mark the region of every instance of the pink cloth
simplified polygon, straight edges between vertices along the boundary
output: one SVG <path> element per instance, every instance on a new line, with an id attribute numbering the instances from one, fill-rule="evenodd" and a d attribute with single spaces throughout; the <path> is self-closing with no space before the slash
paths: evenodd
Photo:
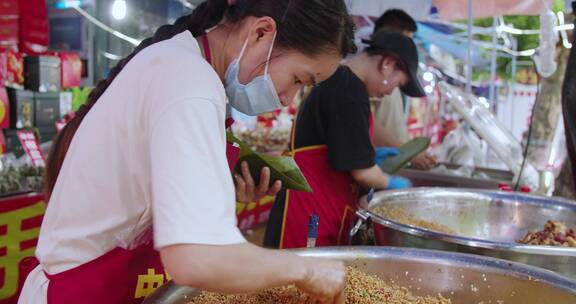
<path id="1" fill-rule="evenodd" d="M 493 16 L 510 15 L 538 15 L 544 10 L 544 5 L 542 0 L 508 0 L 504 1 L 500 0 L 473 0 L 473 10 L 474 18 L 481 18 Z M 434 4 L 437 8 L 441 19 L 446 20 L 451 20 L 468 19 L 468 0 L 434 0 Z M 545 0 L 552 4 L 553 1 L 549 0 Z"/>

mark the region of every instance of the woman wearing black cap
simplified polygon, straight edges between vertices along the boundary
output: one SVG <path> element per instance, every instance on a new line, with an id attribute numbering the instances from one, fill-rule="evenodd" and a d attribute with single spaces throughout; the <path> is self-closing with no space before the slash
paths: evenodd
<path id="1" fill-rule="evenodd" d="M 372 114 L 370 108 L 370 97 L 380 98 L 391 93 L 397 86 L 408 96 L 418 97 L 426 95 L 417 79 L 418 59 L 417 50 L 413 41 L 400 33 L 381 31 L 374 34 L 363 52 L 345 62 L 332 77 L 314 88 L 300 108 L 293 132 L 292 149 L 295 159 L 313 189 L 313 194 L 289 190 L 279 193 L 271 214 L 265 242 L 268 247 L 292 248 L 305 247 L 307 243 L 308 220 L 313 215 L 320 217 L 315 246 L 328 246 L 345 244 L 348 233 L 347 229 L 354 220 L 355 205 L 358 195 L 358 188 L 393 189 L 409 187 L 410 182 L 399 177 L 385 175 L 378 166 L 386 157 L 397 154 L 399 150 L 392 148 L 375 149 L 372 143 Z"/>

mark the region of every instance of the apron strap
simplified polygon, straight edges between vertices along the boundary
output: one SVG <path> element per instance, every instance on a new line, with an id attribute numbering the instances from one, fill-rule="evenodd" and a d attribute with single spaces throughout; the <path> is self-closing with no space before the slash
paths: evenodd
<path id="1" fill-rule="evenodd" d="M 210 46 L 209 41 L 207 37 L 207 34 L 205 34 L 201 36 L 201 40 L 203 47 L 204 53 L 204 57 L 207 62 L 211 64 L 212 62 Z"/>

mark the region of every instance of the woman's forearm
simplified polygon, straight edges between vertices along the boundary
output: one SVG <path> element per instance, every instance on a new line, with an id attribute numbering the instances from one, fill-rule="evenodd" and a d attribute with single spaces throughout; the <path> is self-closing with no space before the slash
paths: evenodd
<path id="1" fill-rule="evenodd" d="M 382 170 L 376 165 L 366 169 L 352 170 L 351 174 L 354 180 L 363 187 L 366 188 L 384 189 L 388 187 L 389 181 L 389 176 L 382 172 Z"/>
<path id="2" fill-rule="evenodd" d="M 171 246 L 161 249 L 162 260 L 168 272 L 176 284 L 191 286 L 209 291 L 229 293 L 240 293 L 251 292 L 267 288 L 293 284 L 306 279 L 307 274 L 304 259 L 289 253 L 264 249 L 250 244 L 245 244 L 216 246 L 210 245 L 179 245 Z"/>

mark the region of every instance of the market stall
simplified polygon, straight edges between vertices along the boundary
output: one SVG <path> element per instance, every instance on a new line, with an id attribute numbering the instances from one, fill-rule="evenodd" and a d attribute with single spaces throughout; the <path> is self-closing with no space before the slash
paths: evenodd
<path id="1" fill-rule="evenodd" d="M 563 72 L 554 48 L 572 48 L 569 6 L 557 1 L 406 0 L 402 2 L 382 0 L 345 1 L 358 26 L 357 42 L 370 35 L 377 17 L 389 8 L 403 9 L 419 22 L 414 38 L 421 56 L 419 77 L 427 96 L 404 99 L 404 119 L 411 139 L 390 162 L 380 166 L 384 172 L 409 179 L 413 188 L 393 191 L 357 191 L 364 194 L 351 214 L 356 216 L 339 234 L 349 235 L 354 244 L 374 246 L 304 249 L 293 251 L 300 256 L 342 260 L 350 267 L 347 280 L 351 290 L 345 303 L 372 303 L 393 299 L 424 303 L 576 303 L 576 201 L 552 196 L 555 179 L 567 153 L 574 154 L 570 114 L 571 59 L 568 65 L 563 102 L 564 117 L 554 108 L 545 115 L 533 115 L 542 99 L 542 79 Z M 107 77 L 117 63 L 161 25 L 195 9 L 203 0 L 142 1 L 138 4 L 128 0 L 86 1 L 36 0 L 32 1 L 0 0 L 0 195 L 0 304 L 16 303 L 28 273 L 36 266 L 35 251 L 47 204 L 44 194 L 44 172 L 52 142 L 86 102 L 96 79 Z M 237 160 L 249 162 L 256 184 L 264 167 L 290 191 L 313 191 L 294 159 L 290 144 L 299 102 L 305 101 L 309 92 L 303 89 L 294 105 L 253 117 L 228 109 L 233 120 L 226 120 L 228 150 Z M 149 268 L 130 279 L 136 283 L 135 300 L 147 303 L 251 303 L 250 296 L 234 297 L 203 292 L 199 289 L 174 285 L 168 272 Z M 253 202 L 236 202 L 236 225 L 247 240 L 260 246 L 276 197 L 271 194 Z M 262 291 L 258 303 L 276 303 L 281 299 L 307 296 L 293 287 Z M 540 15 L 541 28 L 518 28 L 500 16 L 507 15 Z M 421 170 L 409 163 L 425 151 L 439 159 L 433 169 Z M 306 238 L 310 248 L 315 246 L 320 218 L 311 213 Z M 532 140 L 531 133 L 536 120 L 547 119 L 546 140 Z M 522 36 L 539 37 L 529 50 L 517 48 Z M 529 146 L 548 146 L 538 157 L 529 157 Z M 242 174 L 241 166 L 228 159 L 233 176 Z M 501 62 L 506 62 L 509 79 L 500 74 Z M 426 141 L 425 146 L 405 148 Z M 201 50 L 211 54 L 205 43 Z"/>

